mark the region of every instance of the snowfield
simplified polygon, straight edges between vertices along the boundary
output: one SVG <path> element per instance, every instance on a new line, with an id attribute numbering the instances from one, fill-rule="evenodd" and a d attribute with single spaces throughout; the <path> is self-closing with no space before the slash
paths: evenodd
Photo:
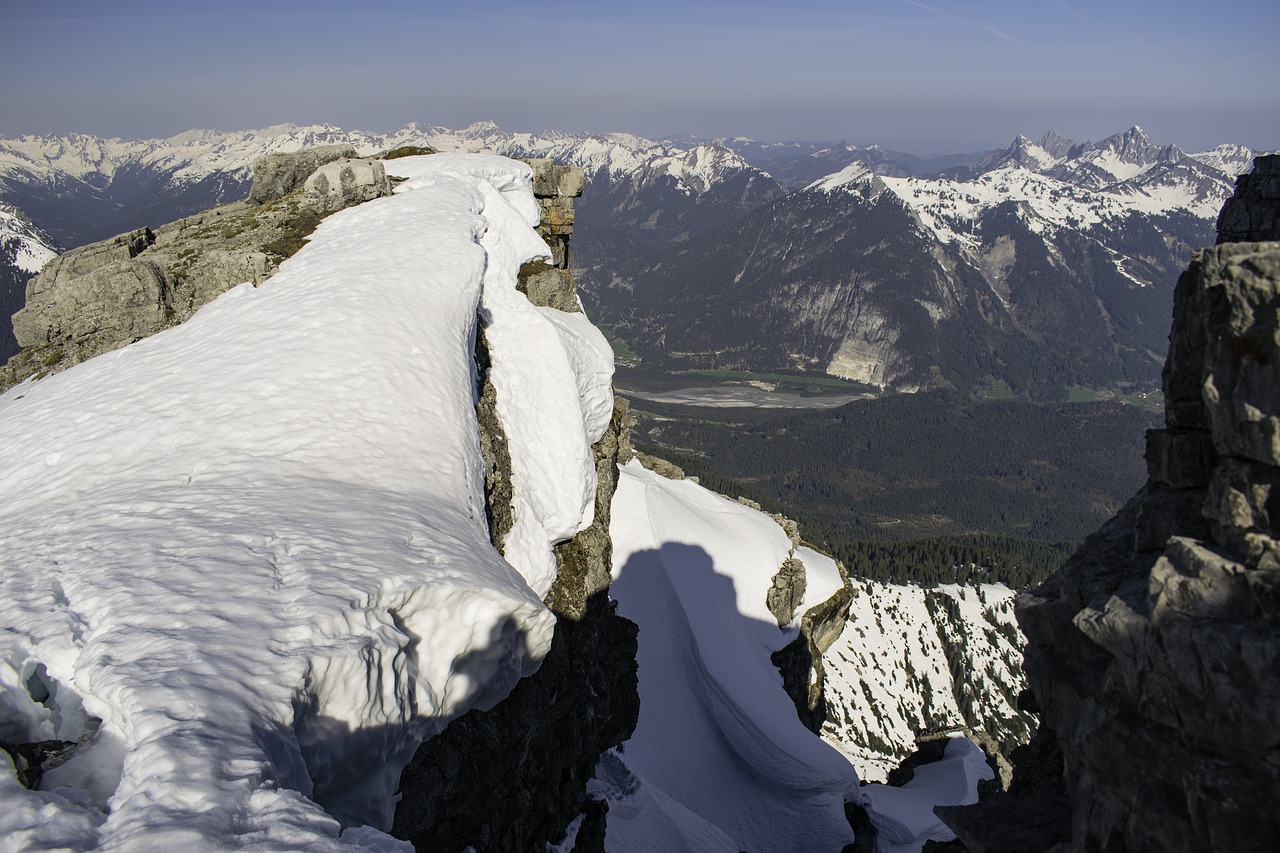
<path id="1" fill-rule="evenodd" d="M 379 830 L 389 826 L 400 770 L 419 742 L 471 707 L 490 707 L 536 667 L 549 646 L 554 617 L 544 607 L 550 543 L 590 522 L 595 484 L 590 448 L 607 423 L 612 365 L 607 344 L 590 325 L 531 305 L 513 290 L 520 262 L 549 253 L 531 227 L 538 218 L 528 166 L 492 155 L 452 155 L 391 161 L 388 170 L 410 178 L 394 195 L 341 212 L 323 222 L 309 244 L 259 289 L 243 284 L 201 310 L 189 323 L 0 396 L 0 740 L 78 740 L 74 755 L 31 792 L 17 784 L 9 758 L 0 752 L 0 848 L 7 850 L 408 850 Z M 492 324 L 493 381 L 520 417 L 508 436 L 516 469 L 517 525 L 505 561 L 488 542 L 476 417 L 473 353 L 478 311 Z"/>
<path id="2" fill-rule="evenodd" d="M 836 853 L 853 839 L 843 808 L 846 800 L 865 805 L 878 831 L 877 851 L 918 851 L 928 839 L 949 840 L 955 837 L 932 813 L 933 805 L 975 802 L 977 781 L 993 777 L 979 749 L 962 737 L 949 744 L 945 760 L 921 769 L 910 788 L 861 785 L 851 761 L 801 724 L 770 655 L 796 638 L 796 628 L 781 629 L 765 605 L 767 593 L 782 562 L 793 554 L 805 564 L 807 584 L 801 612 L 824 602 L 844 584 L 834 560 L 804 546 L 795 548 L 774 518 L 713 493 L 688 480 L 670 481 L 633 463 L 622 467 L 609 530 L 614 544 L 614 581 L 611 591 L 623 615 L 639 624 L 640 721 L 630 740 L 600 761 L 592 794 L 609 802 L 606 848 L 611 853 L 645 853 L 657 850 Z"/>
<path id="3" fill-rule="evenodd" d="M 7 205 L 0 205 L 0 253 L 11 249 L 13 264 L 16 268 L 26 273 L 38 273 L 42 266 L 58 254 L 52 247 L 52 239 L 43 233 L 15 208 Z"/>

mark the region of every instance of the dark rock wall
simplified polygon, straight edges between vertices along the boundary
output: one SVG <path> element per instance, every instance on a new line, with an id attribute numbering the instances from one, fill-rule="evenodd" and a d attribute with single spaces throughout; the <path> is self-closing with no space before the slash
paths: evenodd
<path id="1" fill-rule="evenodd" d="M 1148 434 L 1149 482 L 1116 517 L 1094 534 L 1055 576 L 1019 601 L 1019 620 L 1028 639 L 1025 667 L 1049 737 L 1056 736 L 1072 813 L 1070 851 L 1271 851 L 1280 834 L 1280 604 L 1280 243 L 1229 241 L 1275 237 L 1280 203 L 1280 157 L 1268 157 L 1238 183 L 1237 194 L 1222 211 L 1220 245 L 1198 252 L 1177 285 L 1169 354 L 1164 370 L 1167 427 Z"/>
<path id="2" fill-rule="evenodd" d="M 636 725 L 639 709 L 636 674 L 636 625 L 618 615 L 606 592 L 611 579 L 610 503 L 617 485 L 617 462 L 631 457 L 628 435 L 631 423 L 626 401 L 618 398 L 609 428 L 594 448 L 598 483 L 593 524 L 555 549 L 558 573 L 545 601 L 559 619 L 551 650 L 536 673 L 520 682 L 508 697 L 488 711 L 472 711 L 449 724 L 442 733 L 423 743 L 402 776 L 393 834 L 411 841 L 420 851 L 460 851 L 469 846 L 479 853 L 542 852 L 564 838 L 566 827 L 580 815 L 586 815 L 576 837 L 575 851 L 603 850 L 605 804 L 587 799 L 586 785 L 602 752 L 627 740 Z M 554 165 L 550 160 L 533 160 L 535 192 L 544 211 L 539 231 L 552 250 L 553 262 L 528 264 L 521 272 L 519 287 L 535 305 L 580 312 L 575 284 L 568 268 L 574 197 L 582 192 L 582 171 Z M 488 357 L 480 334 L 476 359 L 482 375 L 478 409 L 486 468 L 486 493 L 492 541 L 500 550 L 511 523 L 510 464 L 502 425 L 496 414 L 496 388 L 483 376 Z"/>
<path id="3" fill-rule="evenodd" d="M 1238 177 L 1235 195 L 1226 202 L 1217 222 L 1218 243 L 1272 241 L 1280 240 L 1280 154 L 1255 158 L 1254 170 Z"/>

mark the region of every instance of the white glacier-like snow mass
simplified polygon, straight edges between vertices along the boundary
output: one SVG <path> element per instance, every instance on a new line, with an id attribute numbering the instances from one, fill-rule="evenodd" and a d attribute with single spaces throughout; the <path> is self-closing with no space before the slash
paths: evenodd
<path id="1" fill-rule="evenodd" d="M 19 785 L 7 756 L 0 752 L 0 848 L 145 851 L 409 849 L 386 835 L 400 771 L 420 741 L 469 708 L 490 706 L 536 667 L 549 646 L 554 619 L 542 604 L 550 539 L 570 535 L 590 519 L 594 478 L 589 444 L 602 428 L 612 365 L 603 338 L 586 324 L 549 318 L 514 291 L 519 263 L 548 252 L 531 227 L 538 220 L 528 166 L 501 158 L 460 156 L 392 160 L 388 170 L 409 178 L 395 194 L 333 215 L 268 283 L 236 287 L 179 326 L 46 379 L 17 386 L 0 399 L 0 740 L 79 740 L 74 756 L 32 792 Z M 478 312 L 492 326 L 493 382 L 519 411 L 509 437 L 525 531 L 509 563 L 488 543 L 475 404 L 474 344 Z"/>

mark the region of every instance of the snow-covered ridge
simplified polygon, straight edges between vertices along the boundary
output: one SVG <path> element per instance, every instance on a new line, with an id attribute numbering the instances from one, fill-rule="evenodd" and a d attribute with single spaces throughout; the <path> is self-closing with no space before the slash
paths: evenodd
<path id="1" fill-rule="evenodd" d="M 309 244 L 259 289 L 244 284 L 204 307 L 187 323 L 0 397 L 0 683 L 0 737 L 12 743 L 55 738 L 81 741 L 70 761 L 46 775 L 40 791 L 22 788 L 0 754 L 0 837 L 18 849 L 407 850 L 385 834 L 401 769 L 420 741 L 469 708 L 490 706 L 536 667 L 549 646 L 554 618 L 543 605 L 550 540 L 571 534 L 591 519 L 595 471 L 590 451 L 611 409 L 609 347 L 590 326 L 532 306 L 513 289 L 520 262 L 549 253 L 531 227 L 538 220 L 529 167 L 496 156 L 440 155 L 392 161 L 388 168 L 410 179 L 393 195 L 338 213 L 323 222 Z M 508 540 L 507 561 L 489 545 L 475 409 L 474 337 L 481 308 L 494 329 L 519 329 L 520 347 L 501 331 L 489 336 L 494 384 L 519 416 L 506 421 L 517 480 L 516 512 L 523 534 Z"/>
<path id="2" fill-rule="evenodd" d="M 838 171 L 819 180 L 805 187 L 805 191 L 818 191 L 828 193 L 841 189 L 852 191 L 856 188 L 873 186 L 877 178 L 872 168 L 861 162 L 854 162 Z"/>
<path id="3" fill-rule="evenodd" d="M 1063 230 L 1084 231 L 1097 226 L 1116 223 L 1133 214 L 1160 216 L 1183 212 L 1211 222 L 1233 190 L 1236 172 L 1251 165 L 1253 152 L 1241 146 L 1222 146 L 1207 154 L 1188 156 L 1174 146 L 1158 147 L 1137 127 L 1096 144 L 1077 144 L 1049 132 L 1038 144 L 1020 135 L 1006 150 L 977 163 L 968 178 L 948 177 L 925 178 L 884 176 L 879 179 L 917 215 L 923 226 L 941 242 L 974 249 L 981 244 L 980 217 L 998 204 L 1014 202 L 1030 228 L 1040 233 Z M 807 187 L 828 193 L 842 188 L 865 197 L 874 178 L 869 168 L 856 163 Z"/>

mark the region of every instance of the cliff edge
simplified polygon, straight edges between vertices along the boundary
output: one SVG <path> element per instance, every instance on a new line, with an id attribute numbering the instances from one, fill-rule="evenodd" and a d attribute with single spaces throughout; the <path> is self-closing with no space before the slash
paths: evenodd
<path id="1" fill-rule="evenodd" d="M 1028 639 L 1025 668 L 1043 717 L 1042 748 L 1060 747 L 1066 798 L 1071 812 L 1070 839 L 1053 849 L 1088 851 L 1271 851 L 1280 833 L 1280 732 L 1280 463 L 1280 244 L 1275 243 L 1280 205 L 1280 156 L 1258 157 L 1253 174 L 1242 176 L 1219 221 L 1219 245 L 1197 252 L 1177 284 L 1168 358 L 1164 366 L 1165 428 L 1147 433 L 1148 483 L 1115 518 L 1093 535 L 1056 575 L 1019 601 L 1019 620 Z M 952 822 L 971 849 L 1006 849 L 997 843 L 974 840 Z"/>

